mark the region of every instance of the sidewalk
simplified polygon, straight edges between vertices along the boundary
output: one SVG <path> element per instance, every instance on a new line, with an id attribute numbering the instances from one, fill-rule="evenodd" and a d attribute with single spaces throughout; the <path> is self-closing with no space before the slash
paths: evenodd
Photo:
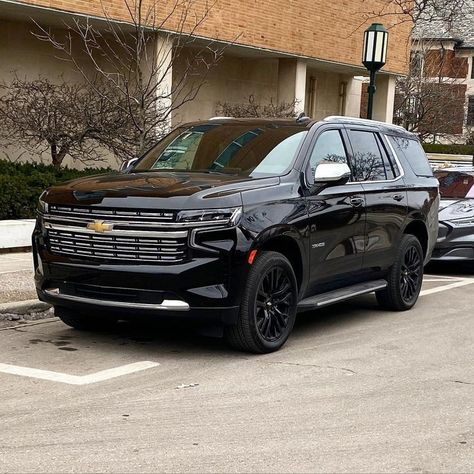
<path id="1" fill-rule="evenodd" d="M 22 253 L 16 253 L 0 254 L 0 329 L 27 323 L 46 318 L 52 317 L 53 313 L 48 304 L 38 301 L 35 289 L 32 256 L 31 252 L 24 252 Z"/>
<path id="2" fill-rule="evenodd" d="M 0 254 L 0 304 L 28 300 L 37 299 L 33 277 L 34 276 L 33 269 L 32 254 L 29 252 L 13 253 Z"/>

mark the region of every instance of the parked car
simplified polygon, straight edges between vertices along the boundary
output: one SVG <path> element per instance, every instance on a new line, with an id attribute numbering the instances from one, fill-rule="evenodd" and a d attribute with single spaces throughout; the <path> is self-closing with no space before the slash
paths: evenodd
<path id="1" fill-rule="evenodd" d="M 438 170 L 435 175 L 439 181 L 441 198 L 439 218 L 440 222 L 438 239 L 432 257 L 433 261 L 474 261 L 474 166 L 460 166 Z"/>
<path id="2" fill-rule="evenodd" d="M 374 291 L 381 306 L 390 310 L 408 310 L 416 303 L 422 283 L 424 263 L 430 259 L 438 231 L 438 184 L 417 138 L 402 128 L 365 120 L 331 117 L 317 123 L 304 118 L 295 121 L 219 119 L 179 126 L 121 173 L 76 180 L 47 190 L 40 199 L 37 223 L 33 238 L 36 286 L 39 298 L 54 305 L 55 313 L 67 324 L 78 329 L 86 329 L 144 315 L 211 321 L 222 326 L 225 337 L 234 348 L 261 354 L 279 349 L 291 334 L 297 311 L 311 310 Z"/>

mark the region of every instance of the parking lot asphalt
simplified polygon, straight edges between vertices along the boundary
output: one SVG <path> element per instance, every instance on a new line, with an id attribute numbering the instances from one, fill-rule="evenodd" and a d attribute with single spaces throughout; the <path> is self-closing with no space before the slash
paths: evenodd
<path id="1" fill-rule="evenodd" d="M 76 332 L 55 319 L 0 330 L 0 472 L 427 472 L 474 472 L 474 340 L 473 307 L 474 277 L 465 273 L 455 277 L 440 274 L 426 277 L 422 296 L 414 310 L 402 313 L 380 311 L 372 294 L 327 309 L 300 315 L 292 337 L 280 352 L 261 356 L 232 352 L 220 340 L 201 337 L 179 325 L 169 326 L 124 323 L 111 333 Z"/>

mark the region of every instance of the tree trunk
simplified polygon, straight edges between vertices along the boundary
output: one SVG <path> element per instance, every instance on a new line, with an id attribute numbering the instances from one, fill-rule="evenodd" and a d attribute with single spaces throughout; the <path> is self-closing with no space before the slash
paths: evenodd
<path id="1" fill-rule="evenodd" d="M 51 144 L 51 153 L 52 163 L 55 168 L 60 168 L 65 157 L 68 151 L 68 147 L 61 146 L 58 152 L 58 147 L 56 143 L 52 143 L 54 144 Z"/>

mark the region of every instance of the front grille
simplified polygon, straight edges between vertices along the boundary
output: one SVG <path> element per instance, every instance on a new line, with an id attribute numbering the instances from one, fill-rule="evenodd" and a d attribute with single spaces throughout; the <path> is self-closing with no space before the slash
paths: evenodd
<path id="1" fill-rule="evenodd" d="M 47 237 L 50 251 L 54 254 L 66 256 L 72 256 L 97 260 L 115 260 L 139 262 L 154 262 L 175 263 L 185 260 L 187 253 L 187 231 L 181 232 L 169 233 L 170 237 L 166 237 L 166 232 L 161 232 L 159 236 L 146 236 L 147 232 L 143 232 L 143 235 L 123 235 L 119 232 L 115 233 L 98 234 L 85 230 L 69 230 L 65 225 L 59 229 L 54 225 L 47 229 Z"/>
<path id="2" fill-rule="evenodd" d="M 174 212 L 166 211 L 152 211 L 142 210 L 106 208 L 89 206 L 77 206 L 55 205 L 49 205 L 49 213 L 55 216 L 59 216 L 67 218 L 85 218 L 90 220 L 97 219 L 111 219 L 115 221 L 124 221 L 128 222 L 141 221 L 147 222 L 152 221 L 153 223 L 160 222 L 173 222 L 176 216 Z"/>

